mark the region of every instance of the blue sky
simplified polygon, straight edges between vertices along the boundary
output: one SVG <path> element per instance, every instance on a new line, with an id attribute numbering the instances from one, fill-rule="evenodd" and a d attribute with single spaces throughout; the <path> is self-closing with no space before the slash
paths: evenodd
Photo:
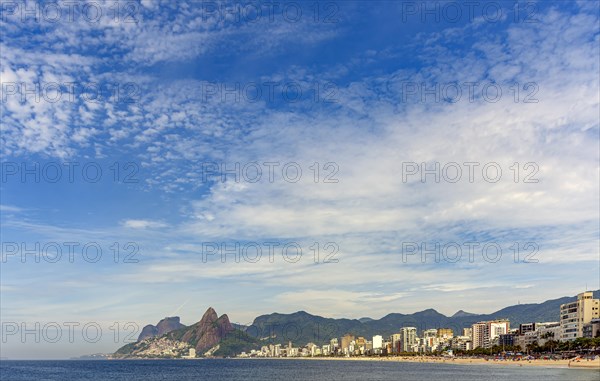
<path id="1" fill-rule="evenodd" d="M 598 168 L 599 38 L 597 1 L 485 2 L 471 9 L 463 2 L 284 2 L 271 14 L 267 2 L 238 3 L 197 2 L 181 3 L 129 2 L 89 2 L 68 18 L 67 3 L 3 3 L 1 20 L 2 144 L 1 217 L 2 227 L 1 320 L 11 322 L 99 322 L 105 336 L 97 343 L 24 344 L 14 339 L 3 345 L 3 356 L 48 358 L 115 350 L 109 327 L 116 322 L 146 324 L 177 313 L 187 325 L 198 320 L 208 305 L 239 323 L 249 323 L 257 314 L 303 310 L 330 317 L 381 317 L 391 312 L 411 313 L 431 307 L 450 315 L 460 309 L 484 314 L 518 302 L 536 302 L 598 288 L 599 177 Z M 260 244 L 264 255 L 256 263 L 212 256 L 203 262 L 205 243 Z M 408 243 L 463 246 L 463 258 L 456 262 L 401 255 Z M 21 262 L 21 245 L 36 246 L 59 244 L 64 256 L 53 263 L 28 256 Z M 298 243 L 304 255 L 293 264 L 278 253 L 270 263 L 265 247 L 266 242 Z M 496 244 L 504 253 L 498 262 L 484 260 L 479 248 L 470 262 L 464 243 Z M 448 169 L 437 183 L 433 176 L 406 175 L 407 162 Z M 217 166 L 236 167 L 246 168 L 240 179 L 205 176 Z M 95 264 L 82 259 L 81 247 L 92 242 L 102 249 L 102 256 Z M 534 263 L 514 262 L 515 241 L 523 257 L 535 246 Z M 319 242 L 320 261 L 336 247 L 335 263 L 315 263 L 314 244 Z M 79 243 L 71 264 L 65 243 Z M 135 263 L 123 263 L 123 256 L 136 248 Z M 453 167 L 457 162 L 463 175 L 453 183 Z M 476 163 L 472 182 L 464 163 Z M 489 181 L 497 167 L 503 172 L 498 182 Z M 120 249 L 119 263 L 114 263 L 114 242 Z M 257 164 L 263 175 L 255 180 Z"/>

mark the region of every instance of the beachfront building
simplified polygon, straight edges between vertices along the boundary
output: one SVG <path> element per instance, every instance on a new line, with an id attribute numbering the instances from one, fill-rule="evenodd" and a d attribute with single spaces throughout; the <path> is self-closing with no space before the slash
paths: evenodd
<path id="1" fill-rule="evenodd" d="M 454 334 L 453 329 L 449 328 L 441 328 L 437 329 L 437 337 L 445 340 L 453 338 Z"/>
<path id="2" fill-rule="evenodd" d="M 404 327 L 400 329 L 400 349 L 399 347 L 400 352 L 414 352 L 418 351 L 417 329 L 414 327 Z"/>
<path id="3" fill-rule="evenodd" d="M 475 349 L 480 347 L 484 347 L 485 342 L 486 328 L 486 322 L 479 322 L 472 325 L 471 330 L 471 334 L 472 348 Z"/>
<path id="4" fill-rule="evenodd" d="M 367 349 L 367 340 L 363 337 L 357 337 L 355 341 L 355 354 L 365 354 L 365 353 Z"/>
<path id="5" fill-rule="evenodd" d="M 506 334 L 500 334 L 498 338 L 498 345 L 504 348 L 507 347 L 511 347 L 514 345 L 514 341 L 516 336 L 514 333 L 508 333 Z"/>
<path id="6" fill-rule="evenodd" d="M 528 332 L 532 332 L 536 330 L 536 323 L 532 322 L 530 323 L 524 323 L 519 325 L 519 335 L 524 335 Z"/>
<path id="7" fill-rule="evenodd" d="M 600 318 L 595 318 L 597 319 L 592 319 L 590 323 L 584 324 L 583 329 L 583 337 L 593 338 L 596 337 L 600 337 Z"/>
<path id="8" fill-rule="evenodd" d="M 537 341 L 538 345 L 542 346 L 546 344 L 546 342 L 551 341 L 558 341 L 560 337 L 561 331 L 561 327 L 559 322 L 548 322 L 546 323 L 539 323 L 536 330 L 538 338 Z"/>
<path id="9" fill-rule="evenodd" d="M 471 328 L 472 332 L 472 341 L 473 349 L 480 348 L 490 348 L 495 345 L 500 345 L 499 341 L 500 335 L 505 335 L 509 333 L 510 329 L 510 324 L 508 320 L 496 320 L 490 321 L 480 322 L 473 324 Z"/>
<path id="10" fill-rule="evenodd" d="M 494 321 L 487 322 L 486 336 L 484 344 L 484 348 L 490 348 L 495 345 L 500 345 L 499 339 L 501 335 L 505 335 L 509 333 L 510 329 L 510 324 L 508 320 L 500 320 Z"/>
<path id="11" fill-rule="evenodd" d="M 438 347 L 441 340 L 438 336 L 438 329 L 428 329 L 423 332 L 422 344 L 420 350 L 422 352 L 431 352 L 436 351 Z"/>
<path id="12" fill-rule="evenodd" d="M 600 318 L 600 299 L 593 299 L 593 293 L 588 291 L 577 295 L 577 300 L 573 302 L 560 305 L 560 319 L 561 331 L 560 340 L 563 341 L 572 340 L 579 337 L 583 337 L 583 331 L 584 325 L 590 323 L 593 319 Z"/>
<path id="13" fill-rule="evenodd" d="M 384 342 L 384 353 L 388 355 L 392 353 L 392 342 L 388 340 Z"/>
<path id="14" fill-rule="evenodd" d="M 468 336 L 465 335 L 461 336 L 456 336 L 451 339 L 451 348 L 459 350 L 466 351 L 473 349 L 472 345 L 471 336 Z"/>
<path id="15" fill-rule="evenodd" d="M 533 323 L 524 323 L 520 325 L 517 334 L 514 339 L 514 346 L 520 346 L 523 351 L 529 346 L 535 344 L 542 346 L 547 342 L 551 340 L 558 340 L 560 336 L 560 323 L 556 322 L 539 322 Z"/>
<path id="16" fill-rule="evenodd" d="M 343 354 L 350 354 L 352 350 L 353 352 L 353 347 L 352 343 L 354 342 L 354 336 L 350 334 L 345 334 L 341 339 L 341 350 Z"/>
<path id="17" fill-rule="evenodd" d="M 400 352 L 400 334 L 398 333 L 394 334 L 393 333 L 390 337 L 391 347 L 391 353 L 396 353 Z"/>
<path id="18" fill-rule="evenodd" d="M 331 352 L 335 354 L 339 351 L 340 346 L 339 345 L 338 338 L 333 338 L 330 340 Z"/>
<path id="19" fill-rule="evenodd" d="M 187 356 L 182 356 L 182 358 L 187 359 L 191 359 L 196 358 L 196 352 L 195 348 L 190 348 Z"/>
<path id="20" fill-rule="evenodd" d="M 373 353 L 378 354 L 379 354 L 382 352 L 383 348 L 383 337 L 380 335 L 375 335 L 374 337 L 373 335 L 372 341 Z"/>

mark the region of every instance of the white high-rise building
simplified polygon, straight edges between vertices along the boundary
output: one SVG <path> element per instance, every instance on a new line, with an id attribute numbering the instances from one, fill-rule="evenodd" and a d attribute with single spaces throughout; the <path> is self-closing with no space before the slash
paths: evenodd
<path id="1" fill-rule="evenodd" d="M 334 352 L 338 349 L 339 349 L 339 343 L 337 338 L 332 338 L 330 341 L 331 351 Z"/>
<path id="2" fill-rule="evenodd" d="M 508 334 L 510 326 L 508 321 L 494 321 L 492 322 L 488 322 L 487 329 L 487 335 L 485 343 L 485 347 L 488 348 L 493 347 L 491 346 L 496 345 L 500 335 Z"/>
<path id="3" fill-rule="evenodd" d="M 403 327 L 400 331 L 400 352 L 410 352 L 414 351 L 416 346 L 418 349 L 417 330 L 415 327 Z"/>
<path id="4" fill-rule="evenodd" d="M 440 341 L 438 334 L 438 329 L 429 329 L 422 332 L 423 337 L 422 350 L 424 352 L 431 352 L 436 350 Z"/>
<path id="5" fill-rule="evenodd" d="M 500 335 L 507 334 L 510 329 L 510 324 L 508 320 L 497 320 L 493 321 L 479 322 L 472 325 L 471 329 L 472 335 L 472 345 L 473 349 L 480 348 L 478 347 L 488 348 L 492 347 L 498 340 Z"/>
<path id="6" fill-rule="evenodd" d="M 381 351 L 383 347 L 383 337 L 380 335 L 375 335 L 374 337 L 373 335 L 372 342 L 373 349 L 377 354 L 378 352 L 376 351 Z"/>
<path id="7" fill-rule="evenodd" d="M 560 305 L 560 319 L 561 331 L 560 340 L 563 341 L 571 340 L 579 337 L 583 337 L 583 331 L 584 325 L 590 323 L 592 319 L 600 318 L 600 299 L 593 299 L 593 292 L 584 292 L 577 295 L 577 301 Z"/>

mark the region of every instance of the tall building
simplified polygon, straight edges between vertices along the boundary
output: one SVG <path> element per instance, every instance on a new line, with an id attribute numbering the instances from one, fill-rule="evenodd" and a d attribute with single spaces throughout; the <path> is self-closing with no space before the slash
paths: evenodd
<path id="1" fill-rule="evenodd" d="M 532 322 L 533 323 L 524 323 L 519 325 L 519 331 L 520 335 L 524 335 L 528 332 L 531 332 L 536 330 L 536 323 Z"/>
<path id="2" fill-rule="evenodd" d="M 355 350 L 360 352 L 360 354 L 364 354 L 366 350 L 367 340 L 363 337 L 357 337 L 355 341 Z"/>
<path id="3" fill-rule="evenodd" d="M 414 327 L 403 327 L 400 331 L 400 352 L 413 352 L 418 343 L 417 336 L 417 329 Z"/>
<path id="4" fill-rule="evenodd" d="M 486 324 L 485 322 L 479 322 L 472 325 L 471 330 L 471 334 L 472 348 L 475 349 L 480 347 L 484 347 L 485 342 Z"/>
<path id="5" fill-rule="evenodd" d="M 560 305 L 560 317 L 561 333 L 560 340 L 563 341 L 571 340 L 579 337 L 583 337 L 584 326 L 593 320 L 591 319 L 600 318 L 600 300 L 593 298 L 593 292 L 584 292 L 577 295 L 577 300 L 573 302 Z"/>
<path id="6" fill-rule="evenodd" d="M 455 349 L 466 350 L 464 351 L 473 349 L 472 346 L 471 336 L 456 336 L 451 339 L 451 348 Z"/>
<path id="7" fill-rule="evenodd" d="M 374 337 L 373 335 L 372 342 L 373 350 L 377 353 L 378 353 L 382 350 L 383 346 L 383 337 L 380 335 L 375 335 Z"/>
<path id="8" fill-rule="evenodd" d="M 514 340 L 516 336 L 515 334 L 509 333 L 507 334 L 500 334 L 498 338 L 498 345 L 505 347 L 514 345 Z"/>
<path id="9" fill-rule="evenodd" d="M 560 338 L 560 331 L 561 333 L 560 323 L 556 322 L 548 322 L 544 323 L 538 323 L 536 326 L 536 330 L 538 338 L 537 341 L 538 345 L 543 346 L 546 342 L 552 340 L 557 342 Z"/>
<path id="10" fill-rule="evenodd" d="M 495 345 L 500 345 L 499 339 L 501 335 L 505 335 L 509 333 L 510 328 L 510 324 L 508 320 L 501 320 L 497 321 L 493 321 L 487 322 L 486 336 L 485 345 L 486 348 L 490 348 Z"/>
<path id="11" fill-rule="evenodd" d="M 349 353 L 351 344 L 354 340 L 354 336 L 350 334 L 347 334 L 341 338 L 341 349 L 343 352 L 344 353 Z"/>
<path id="12" fill-rule="evenodd" d="M 449 339 L 453 337 L 454 335 L 453 329 L 449 328 L 441 328 L 437 330 L 437 337 L 445 339 Z"/>
<path id="13" fill-rule="evenodd" d="M 472 325 L 472 345 L 473 349 L 481 347 L 486 348 L 490 348 L 494 345 L 498 345 L 499 341 L 500 335 L 508 334 L 510 329 L 510 324 L 508 320 L 497 320 L 493 321 L 479 322 Z"/>
<path id="14" fill-rule="evenodd" d="M 421 350 L 424 352 L 431 352 L 436 350 L 440 341 L 440 337 L 438 335 L 438 329 L 429 329 L 422 332 L 422 337 L 423 335 L 422 342 L 422 346 Z"/>
<path id="15" fill-rule="evenodd" d="M 390 336 L 391 348 L 392 353 L 398 353 L 400 350 L 400 335 L 398 332 L 397 334 L 393 334 Z"/>
<path id="16" fill-rule="evenodd" d="M 600 337 L 600 318 L 594 318 L 596 319 L 592 319 L 590 323 L 585 324 L 583 328 L 583 337 L 593 338 L 596 337 Z"/>
<path id="17" fill-rule="evenodd" d="M 339 349 L 339 345 L 338 338 L 333 338 L 330 340 L 331 352 L 333 353 L 337 353 Z"/>

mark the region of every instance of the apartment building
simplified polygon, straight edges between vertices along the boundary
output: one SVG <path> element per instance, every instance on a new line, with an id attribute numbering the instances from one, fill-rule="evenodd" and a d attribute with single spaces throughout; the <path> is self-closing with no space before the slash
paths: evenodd
<path id="1" fill-rule="evenodd" d="M 560 340 L 563 341 L 572 340 L 579 337 L 584 337 L 584 326 L 589 323 L 594 319 L 600 318 L 600 299 L 593 299 L 593 292 L 584 292 L 577 295 L 577 300 L 573 302 L 560 305 L 560 321 L 561 331 Z"/>

